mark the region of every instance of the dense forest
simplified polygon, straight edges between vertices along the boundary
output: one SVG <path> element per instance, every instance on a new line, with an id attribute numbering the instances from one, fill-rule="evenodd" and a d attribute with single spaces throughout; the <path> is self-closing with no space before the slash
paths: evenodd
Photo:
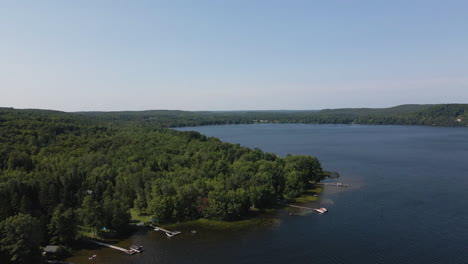
<path id="1" fill-rule="evenodd" d="M 271 207 L 280 200 L 300 195 L 311 181 L 318 181 L 324 176 L 318 159 L 308 156 L 290 156 L 282 157 L 256 149 L 251 149 L 223 142 L 215 138 L 208 138 L 196 132 L 180 132 L 163 127 L 177 124 L 179 117 L 170 113 L 165 118 L 165 122 L 146 118 L 108 118 L 106 113 L 99 115 L 80 114 L 41 110 L 20 110 L 0 108 L 0 263 L 37 263 L 41 261 L 40 247 L 48 244 L 71 245 L 79 238 L 81 228 L 86 227 L 95 232 L 104 228 L 123 233 L 127 230 L 130 219 L 130 209 L 155 218 L 160 223 L 165 223 L 203 218 L 230 221 L 244 218 L 252 211 Z"/>
<path id="2" fill-rule="evenodd" d="M 170 127 L 207 125 L 230 124 L 271 123 L 296 123 L 337 124 L 360 124 L 383 125 L 422 125 L 445 126 L 468 126 L 468 104 L 440 104 L 438 105 L 404 105 L 388 108 L 375 109 L 369 108 L 329 109 L 315 111 L 311 110 L 297 111 L 222 111 L 206 112 L 172 111 L 162 110 L 116 112 L 81 112 L 76 114 L 97 120 L 115 121 L 148 120 L 157 122 L 163 126 Z"/>

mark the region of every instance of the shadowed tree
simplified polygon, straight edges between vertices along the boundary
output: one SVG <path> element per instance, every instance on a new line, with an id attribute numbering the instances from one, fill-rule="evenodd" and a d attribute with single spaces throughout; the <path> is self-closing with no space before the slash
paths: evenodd
<path id="1" fill-rule="evenodd" d="M 0 251 L 4 258 L 8 260 L 8 263 L 39 263 L 41 256 L 39 248 L 42 237 L 42 232 L 39 220 L 27 214 L 17 214 L 19 215 L 11 216 L 0 223 Z"/>
<path id="2" fill-rule="evenodd" d="M 49 232 L 52 236 L 51 239 L 52 243 L 57 244 L 61 244 L 68 245 L 72 243 L 76 239 L 77 235 L 77 216 L 72 208 L 66 208 L 62 203 L 54 210 L 49 226 Z"/>

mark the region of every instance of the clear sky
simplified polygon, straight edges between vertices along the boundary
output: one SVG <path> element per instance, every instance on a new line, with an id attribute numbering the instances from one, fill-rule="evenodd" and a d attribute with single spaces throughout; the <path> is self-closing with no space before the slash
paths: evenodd
<path id="1" fill-rule="evenodd" d="M 67 111 L 177 109 L 185 110 L 312 109 L 351 107 L 384 107 L 412 103 L 468 103 L 468 1 L 356 0 L 257 1 L 253 0 L 134 1 L 124 0 L 37 1 L 3 0 L 0 4 L 0 107 L 56 109 Z"/>

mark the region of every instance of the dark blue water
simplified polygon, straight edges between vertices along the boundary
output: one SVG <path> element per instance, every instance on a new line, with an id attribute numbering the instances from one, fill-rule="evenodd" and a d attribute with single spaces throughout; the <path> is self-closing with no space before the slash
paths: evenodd
<path id="1" fill-rule="evenodd" d="M 78 261 L 90 254 L 102 255 L 101 263 L 292 263 L 373 263 L 468 263 L 468 128 L 457 128 L 410 126 L 309 125 L 279 125 L 263 124 L 257 125 L 217 126 L 186 128 L 179 130 L 195 130 L 209 136 L 217 137 L 224 141 L 254 147 L 281 155 L 292 154 L 306 154 L 318 157 L 325 169 L 340 172 L 342 182 L 351 184 L 350 188 L 326 187 L 318 204 L 326 206 L 331 212 L 324 215 L 289 216 L 284 212 L 278 212 L 278 224 L 265 228 L 240 232 L 208 232 L 195 236 L 185 235 L 168 239 L 156 232 L 138 233 L 122 244 L 136 243 L 145 245 L 148 251 L 137 256 L 124 256 L 109 249 L 80 252 L 73 260 Z"/>

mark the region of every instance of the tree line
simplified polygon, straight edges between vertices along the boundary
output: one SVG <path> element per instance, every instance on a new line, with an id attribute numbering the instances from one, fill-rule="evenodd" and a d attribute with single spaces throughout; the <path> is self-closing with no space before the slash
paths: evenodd
<path id="1" fill-rule="evenodd" d="M 83 112 L 75 114 L 98 120 L 126 121 L 145 120 L 148 122 L 156 122 L 163 126 L 168 127 L 195 126 L 229 124 L 274 123 L 299 123 L 322 124 L 358 124 L 381 125 L 420 125 L 443 126 L 468 126 L 468 104 L 440 104 L 438 105 L 404 105 L 387 108 L 358 108 L 313 110 L 293 111 L 233 111 L 199 112 L 156 110 L 149 111 L 105 112 Z"/>

